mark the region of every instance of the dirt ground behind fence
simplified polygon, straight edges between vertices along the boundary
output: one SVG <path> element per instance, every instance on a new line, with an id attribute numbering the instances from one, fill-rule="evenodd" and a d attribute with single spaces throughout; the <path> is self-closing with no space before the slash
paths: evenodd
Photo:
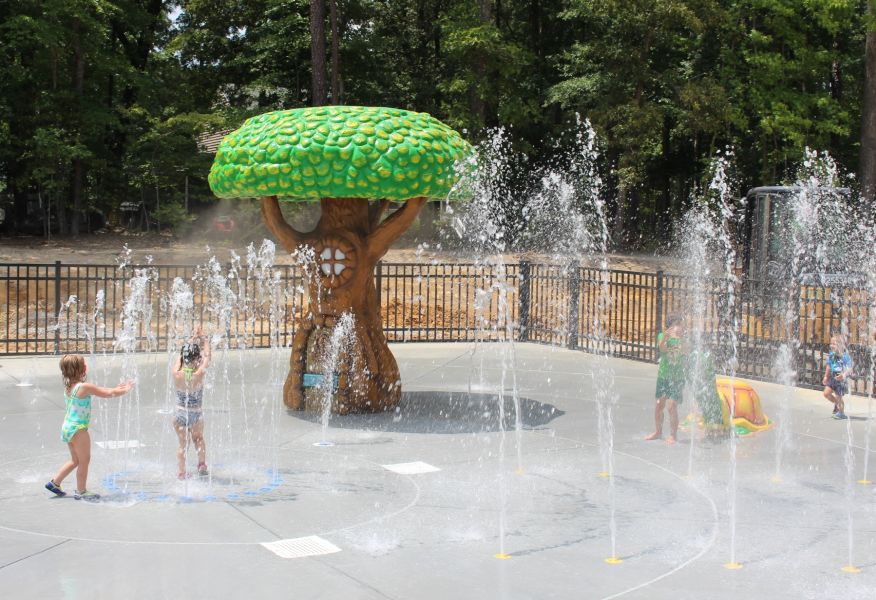
<path id="1" fill-rule="evenodd" d="M 3 272 L 6 279 L 0 287 L 0 352 L 47 352 L 53 350 L 58 326 L 58 336 L 79 345 L 86 322 L 93 322 L 95 307 L 92 301 L 102 289 L 106 306 L 101 312 L 105 322 L 104 333 L 116 332 L 119 303 L 115 297 L 124 293 L 108 267 L 117 265 L 128 249 L 128 262 L 136 264 L 189 265 L 205 264 L 213 257 L 226 266 L 235 254 L 246 257 L 246 242 L 204 237 L 196 241 L 183 241 L 166 234 L 126 234 L 107 232 L 47 240 L 40 237 L 26 236 L 0 238 L 0 263 L 23 265 Z M 437 339 L 456 339 L 463 330 L 477 327 L 474 304 L 477 284 L 474 280 L 455 281 L 459 275 L 450 265 L 472 263 L 472 255 L 463 251 L 441 251 L 434 242 L 411 247 L 392 248 L 383 259 L 384 263 L 424 264 L 423 272 L 383 283 L 382 304 L 388 336 L 393 341 L 418 339 L 415 331 L 424 327 L 438 330 Z M 662 269 L 676 270 L 680 262 L 669 257 L 616 255 L 611 258 L 610 269 L 652 273 Z M 557 262 L 557 257 L 532 253 L 507 253 L 501 259 L 510 265 L 523 259 L 545 263 Z M 565 320 L 565 298 L 551 297 L 541 301 L 554 303 L 543 310 L 556 313 L 551 320 Z M 239 325 L 240 336 L 252 336 L 252 329 L 262 335 L 266 324 L 252 323 L 252 315 L 246 315 Z M 53 265 L 56 260 L 68 265 L 90 265 L 67 270 L 56 286 L 53 267 L 42 267 L 37 265 Z M 57 319 L 56 305 L 65 303 L 72 296 L 77 296 L 83 304 Z M 294 260 L 281 250 L 276 257 L 277 265 L 292 265 Z M 166 325 L 159 324 L 155 336 L 166 336 Z M 448 265 L 440 274 L 429 265 Z M 9 345 L 14 338 L 31 340 Z M 190 273 L 182 269 L 179 274 L 185 279 Z M 291 310 L 286 317 L 291 320 L 294 316 Z M 494 307 L 487 316 L 495 317 Z M 488 305 L 496 307 L 495 297 Z M 158 286 L 169 288 L 169 281 Z M 535 316 L 534 325 L 543 317 Z M 564 339 L 561 325 L 558 335 Z"/>
<path id="2" fill-rule="evenodd" d="M 473 256 L 422 248 L 392 249 L 385 258 L 378 283 L 387 338 L 391 341 L 457 341 L 505 338 L 509 322 L 520 328 L 512 334 L 521 339 L 614 354 L 639 360 L 656 361 L 655 338 L 667 314 L 680 311 L 688 314 L 701 293 L 707 330 L 718 336 L 729 326 L 723 299 L 712 291 L 691 292 L 687 278 L 678 272 L 679 261 L 654 257 L 612 257 L 610 279 L 603 283 L 600 273 L 584 263 L 576 280 L 567 260 L 536 254 L 506 254 L 508 295 L 495 287 L 495 258 L 473 266 Z M 21 239 L 0 244 L 0 304 L 0 353 L 83 352 L 109 350 L 124 327 L 122 309 L 133 272 L 113 268 L 127 240 L 132 263 L 144 263 L 151 254 L 159 278 L 149 283 L 149 328 L 140 323 L 136 334 L 139 350 L 175 347 L 182 332 L 178 324 L 169 322 L 167 300 L 174 277 L 180 277 L 195 289 L 195 318 L 211 331 L 223 331 L 230 346 L 268 346 L 274 329 L 281 333 L 273 340 L 284 345 L 290 341 L 296 317 L 308 310 L 289 256 L 280 252 L 275 263 L 283 274 L 281 311 L 273 313 L 253 281 L 227 284 L 240 296 L 223 326 L 202 283 L 195 283 L 195 265 L 204 264 L 214 255 L 227 270 L 233 251 L 244 256 L 246 249 L 175 243 L 160 236 L 131 238 L 106 235 L 50 242 Z M 841 325 L 848 331 L 850 343 L 858 347 L 859 360 L 866 359 L 869 299 L 860 291 L 804 287 L 799 298 L 799 336 L 807 354 L 801 368 L 818 379 L 831 332 Z M 735 299 L 742 371 L 768 379 L 777 346 L 790 335 L 786 314 L 776 307 L 783 300 L 746 292 L 743 285 Z M 524 259 L 531 264 L 525 298 L 521 298 L 519 265 Z M 611 299 L 602 322 L 597 322 L 604 284 Z M 78 299 L 58 313 L 73 295 Z"/>

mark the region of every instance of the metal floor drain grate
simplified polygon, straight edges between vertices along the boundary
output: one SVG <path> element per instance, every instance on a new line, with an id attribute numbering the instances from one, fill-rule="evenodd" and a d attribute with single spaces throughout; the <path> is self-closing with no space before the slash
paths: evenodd
<path id="1" fill-rule="evenodd" d="M 389 465 L 381 465 L 386 469 L 399 474 L 407 475 L 427 473 L 440 471 L 441 469 L 427 463 L 419 461 L 414 462 L 393 464 Z"/>
<path id="2" fill-rule="evenodd" d="M 96 444 L 100 447 L 106 449 L 138 448 L 142 446 L 138 440 L 113 440 L 109 441 L 97 441 Z"/>
<path id="3" fill-rule="evenodd" d="M 316 536 L 308 536 L 308 537 L 280 540 L 273 542 L 267 542 L 260 544 L 281 558 L 298 558 L 336 553 L 342 550 L 326 540 Z"/>

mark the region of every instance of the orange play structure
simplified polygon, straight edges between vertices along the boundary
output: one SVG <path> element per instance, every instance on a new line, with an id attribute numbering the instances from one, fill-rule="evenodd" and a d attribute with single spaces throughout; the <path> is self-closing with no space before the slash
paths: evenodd
<path id="1" fill-rule="evenodd" d="M 726 414 L 730 414 L 730 409 L 733 403 L 733 397 L 735 393 L 735 414 L 732 421 L 738 435 L 747 435 L 770 428 L 773 424 L 763 412 L 758 394 L 749 384 L 739 380 L 732 380 L 728 378 L 716 378 L 716 386 L 718 393 L 728 409 Z"/>

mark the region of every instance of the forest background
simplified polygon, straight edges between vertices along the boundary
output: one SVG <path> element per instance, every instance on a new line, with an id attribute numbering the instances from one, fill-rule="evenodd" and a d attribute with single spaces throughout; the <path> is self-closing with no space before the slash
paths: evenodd
<path id="1" fill-rule="evenodd" d="M 0 0 L 0 207 L 7 211 L 7 231 L 23 230 L 36 210 L 53 213 L 61 234 L 85 232 L 89 207 L 112 215 L 125 202 L 135 202 L 155 220 L 183 228 L 196 210 L 214 202 L 205 179 L 213 156 L 197 148 L 204 134 L 238 127 L 246 117 L 266 111 L 321 104 L 380 105 L 429 112 L 477 142 L 501 125 L 522 157 L 521 172 L 555 160 L 578 117 L 589 119 L 599 136 L 615 249 L 649 249 L 661 241 L 709 176 L 709 163 L 716 153 L 732 147 L 739 189 L 791 181 L 807 147 L 831 153 L 865 202 L 872 202 L 876 173 L 876 45 L 870 0 Z M 526 184 L 508 182 L 507 208 L 519 205 Z"/>

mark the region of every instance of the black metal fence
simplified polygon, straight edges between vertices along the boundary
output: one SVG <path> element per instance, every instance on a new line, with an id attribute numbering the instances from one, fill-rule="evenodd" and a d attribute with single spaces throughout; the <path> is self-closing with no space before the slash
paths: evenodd
<path id="1" fill-rule="evenodd" d="M 792 360 L 799 386 L 820 387 L 832 331 L 845 331 L 857 369 L 852 391 L 864 394 L 869 383 L 873 296 L 858 288 L 804 286 L 788 290 L 748 279 L 728 288 L 725 280 L 699 280 L 684 275 L 597 269 L 523 262 L 509 265 L 380 263 L 375 274 L 386 336 L 391 342 L 500 340 L 509 338 L 650 362 L 657 361 L 656 337 L 670 313 L 698 314 L 704 337 L 726 365 L 729 349 L 734 349 L 738 375 L 761 380 L 776 380 L 776 358 L 781 346 L 794 339 Z M 222 332 L 231 347 L 262 347 L 291 344 L 296 318 L 308 310 L 301 271 L 292 265 L 276 265 L 267 270 L 236 265 L 180 266 L 118 266 L 65 264 L 59 261 L 52 264 L 0 264 L 0 355 L 80 353 L 116 350 L 122 337 L 139 350 L 163 351 L 179 342 L 180 324 L 174 314 L 174 280 L 181 280 L 190 294 L 190 316 Z"/>

